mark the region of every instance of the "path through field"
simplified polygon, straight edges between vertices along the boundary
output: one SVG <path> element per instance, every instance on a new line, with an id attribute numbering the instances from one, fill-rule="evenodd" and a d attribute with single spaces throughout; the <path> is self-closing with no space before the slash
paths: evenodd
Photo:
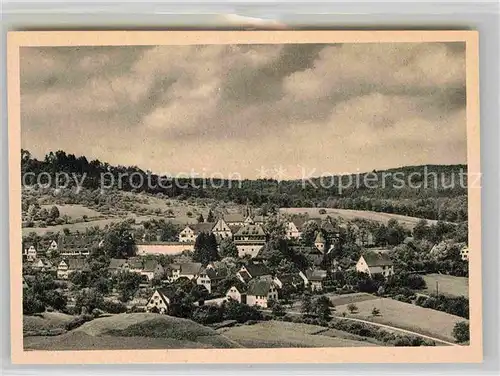
<path id="1" fill-rule="evenodd" d="M 363 323 L 379 327 L 386 328 L 391 330 L 398 331 L 408 334 L 420 337 L 449 345 L 454 346 L 459 346 L 455 343 L 454 343 L 433 337 L 423 334 L 411 331 L 404 329 L 391 326 L 370 321 L 355 318 L 351 318 L 340 316 L 333 316 L 338 319 L 354 321 Z"/>

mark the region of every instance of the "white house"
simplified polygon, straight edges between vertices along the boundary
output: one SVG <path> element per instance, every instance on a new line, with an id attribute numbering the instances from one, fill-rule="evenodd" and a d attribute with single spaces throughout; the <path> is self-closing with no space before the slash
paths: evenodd
<path id="1" fill-rule="evenodd" d="M 243 265 L 240 269 L 236 274 L 236 278 L 237 278 L 241 281 L 246 284 L 251 280 L 255 278 L 266 276 L 271 276 L 271 271 L 263 264 L 246 264 L 248 265 Z"/>
<path id="2" fill-rule="evenodd" d="M 32 265 L 33 268 L 42 271 L 47 271 L 53 267 L 52 263 L 48 260 L 44 258 L 40 258 L 33 260 Z"/>
<path id="3" fill-rule="evenodd" d="M 57 241 L 53 240 L 52 240 L 49 246 L 47 251 L 50 252 L 59 250 L 58 249 L 58 245 Z"/>
<path id="4" fill-rule="evenodd" d="M 227 223 L 221 217 L 215 224 L 211 230 L 211 231 L 218 239 L 231 238 L 232 238 L 232 233 L 231 229 Z"/>
<path id="5" fill-rule="evenodd" d="M 393 262 L 390 258 L 387 253 L 383 252 L 368 252 L 362 255 L 361 255 L 356 265 L 356 270 L 359 272 L 368 274 L 370 277 L 376 274 L 380 274 L 386 277 L 388 277 L 394 274 Z"/>
<path id="6" fill-rule="evenodd" d="M 256 256 L 265 244 L 266 240 L 266 234 L 263 229 L 258 223 L 253 225 L 245 225 L 238 230 L 233 236 L 235 244 L 238 250 L 238 256 L 242 257 L 249 254 L 252 258 Z"/>
<path id="7" fill-rule="evenodd" d="M 246 297 L 246 304 L 251 306 L 256 305 L 264 308 L 268 307 L 269 300 L 278 300 L 278 288 L 272 280 L 262 278 L 264 279 L 257 279 L 250 281 L 247 292 Z"/>
<path id="8" fill-rule="evenodd" d="M 299 275 L 302 279 L 305 287 L 310 287 L 312 291 L 319 291 L 323 290 L 323 283 L 327 275 L 326 270 L 318 269 L 306 269 L 305 273 L 300 270 Z"/>
<path id="9" fill-rule="evenodd" d="M 325 252 L 326 242 L 326 241 L 321 231 L 319 231 L 316 236 L 314 244 L 319 251 L 323 253 Z"/>
<path id="10" fill-rule="evenodd" d="M 465 261 L 469 260 L 469 248 L 467 247 L 465 247 L 460 250 L 460 255 L 461 259 Z"/>
<path id="11" fill-rule="evenodd" d="M 60 279 L 68 279 L 69 275 L 68 269 L 68 265 L 66 261 L 62 260 L 58 265 L 57 270 L 57 278 Z"/>
<path id="12" fill-rule="evenodd" d="M 31 262 L 35 261 L 37 258 L 37 251 L 34 245 L 30 245 L 29 247 L 25 249 L 26 259 Z"/>
<path id="13" fill-rule="evenodd" d="M 146 260 L 143 265 L 141 270 L 139 270 L 139 274 L 143 276 L 146 276 L 149 282 L 155 278 L 161 278 L 164 274 L 165 271 L 163 267 L 160 263 L 155 260 Z M 132 270 L 130 271 L 136 271 L 134 270 L 136 269 Z"/>
<path id="14" fill-rule="evenodd" d="M 300 218 L 294 218 L 294 219 L 288 222 L 287 224 L 285 237 L 288 239 L 300 239 L 302 236 L 303 227 L 306 221 L 304 219 Z"/>
<path id="15" fill-rule="evenodd" d="M 213 267 L 207 266 L 206 268 L 202 268 L 196 280 L 197 285 L 201 285 L 205 287 L 209 293 L 212 293 L 212 290 L 216 288 L 219 282 L 227 276 L 223 273 L 217 272 Z"/>
<path id="16" fill-rule="evenodd" d="M 57 269 L 57 279 L 68 279 L 71 274 L 76 271 L 89 271 L 89 266 L 85 259 L 79 258 L 72 258 L 63 260 L 58 264 Z"/>
<path id="17" fill-rule="evenodd" d="M 197 278 L 202 270 L 202 263 L 178 263 L 176 264 L 171 264 L 169 267 L 170 272 L 169 279 L 171 282 L 176 280 L 180 278 L 186 278 L 190 280 Z"/>
<path id="18" fill-rule="evenodd" d="M 171 300 L 174 295 L 174 291 L 166 289 L 156 289 L 146 305 L 146 311 L 151 312 L 157 311 L 155 312 L 163 314 L 168 314 Z"/>
<path id="19" fill-rule="evenodd" d="M 202 222 L 204 223 L 191 224 L 187 225 L 179 234 L 179 242 L 186 243 L 194 243 L 199 234 L 203 232 L 207 233 L 211 233 L 215 223 L 211 222 Z"/>
<path id="20" fill-rule="evenodd" d="M 179 242 L 184 243 L 194 243 L 196 239 L 196 236 L 193 228 L 191 225 L 187 225 L 179 234 Z"/>
<path id="21" fill-rule="evenodd" d="M 242 289 L 235 286 L 231 286 L 231 287 L 227 292 L 225 297 L 230 298 L 240 303 L 246 303 L 246 295 Z"/>

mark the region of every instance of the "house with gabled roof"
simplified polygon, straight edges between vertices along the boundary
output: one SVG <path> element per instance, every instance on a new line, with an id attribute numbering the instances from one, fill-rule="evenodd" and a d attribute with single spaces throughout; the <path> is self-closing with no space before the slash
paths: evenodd
<path id="1" fill-rule="evenodd" d="M 215 224 L 212 228 L 211 231 L 216 237 L 218 241 L 222 239 L 228 238 L 232 238 L 233 233 L 230 226 L 227 224 L 223 218 L 219 218 Z"/>
<path id="2" fill-rule="evenodd" d="M 233 236 L 234 242 L 238 250 L 238 256 L 243 257 L 246 255 L 250 255 L 252 258 L 256 256 L 265 244 L 267 236 L 264 230 L 261 225 L 257 224 L 251 225 L 245 225 L 240 228 Z"/>
<path id="3" fill-rule="evenodd" d="M 68 279 L 71 274 L 77 271 L 84 272 L 90 271 L 90 267 L 87 261 L 83 258 L 74 257 L 76 258 L 68 258 L 61 260 L 57 267 L 57 279 Z"/>
<path id="4" fill-rule="evenodd" d="M 323 235 L 321 231 L 318 231 L 314 242 L 315 247 L 321 252 L 324 253 L 325 251 L 326 244 L 326 240 Z"/>
<path id="5" fill-rule="evenodd" d="M 468 246 L 463 247 L 465 248 L 460 249 L 460 256 L 461 260 L 466 261 L 470 260 L 469 259 L 469 250 Z"/>
<path id="6" fill-rule="evenodd" d="M 175 290 L 170 288 L 163 288 L 159 289 L 156 289 L 151 297 L 148 301 L 146 305 L 146 310 L 149 312 L 154 312 L 162 314 L 168 314 L 170 307 L 171 303 L 171 299 L 175 296 Z"/>
<path id="7" fill-rule="evenodd" d="M 255 305 L 259 306 L 263 308 L 267 308 L 270 300 L 278 300 L 278 288 L 276 284 L 270 279 L 261 277 L 254 279 L 249 282 L 248 287 L 246 294 L 246 304 L 251 306 Z"/>
<path id="8" fill-rule="evenodd" d="M 169 280 L 171 282 L 175 281 L 180 278 L 186 278 L 190 280 L 197 278 L 202 270 L 202 264 L 193 262 L 188 262 L 184 263 L 178 263 L 170 264 L 168 268 Z"/>
<path id="9" fill-rule="evenodd" d="M 225 214 L 223 217 L 224 221 L 230 226 L 244 226 L 245 224 L 245 220 L 248 218 L 243 215 L 244 214 L 238 213 L 233 213 L 229 214 Z"/>
<path id="10" fill-rule="evenodd" d="M 226 293 L 226 298 L 229 298 L 234 300 L 240 303 L 246 303 L 246 289 L 244 286 L 240 285 L 236 286 L 237 285 L 234 285 L 230 287 Z"/>
<path id="11" fill-rule="evenodd" d="M 160 278 L 164 275 L 165 271 L 163 267 L 158 261 L 154 260 L 147 260 L 141 265 L 141 269 L 139 269 L 138 273 L 145 277 L 150 281 L 154 279 L 155 278 Z"/>
<path id="12" fill-rule="evenodd" d="M 23 255 L 24 257 L 27 261 L 32 262 L 36 260 L 38 256 L 38 252 L 37 251 L 36 246 L 34 243 L 26 242 L 23 245 Z"/>
<path id="13" fill-rule="evenodd" d="M 123 271 L 129 271 L 129 265 L 127 260 L 125 259 L 120 259 L 112 258 L 109 263 L 108 270 L 112 273 L 117 273 Z"/>
<path id="14" fill-rule="evenodd" d="M 300 271 L 299 274 L 301 278 L 302 278 L 304 282 L 304 286 L 310 287 L 312 291 L 322 291 L 324 287 L 323 283 L 327 276 L 326 270 L 314 268 L 309 268 L 304 272 Z"/>
<path id="15" fill-rule="evenodd" d="M 90 240 L 88 236 L 68 235 L 64 235 L 59 238 L 58 248 L 60 255 L 64 257 L 79 256 L 89 256 L 91 248 L 98 245 L 98 239 L 94 237 L 90 238 Z"/>
<path id="16" fill-rule="evenodd" d="M 211 233 L 213 228 L 216 224 L 213 222 L 201 222 L 203 223 L 192 224 L 188 224 L 179 234 L 179 242 L 184 243 L 195 243 L 196 239 L 200 233 L 207 233 L 207 234 Z"/>
<path id="17" fill-rule="evenodd" d="M 206 266 L 208 267 L 202 268 L 196 280 L 197 284 L 205 287 L 210 294 L 216 288 L 220 281 L 227 277 L 227 274 L 221 270 L 219 271 L 212 267 Z"/>
<path id="18" fill-rule="evenodd" d="M 53 269 L 53 265 L 52 264 L 48 259 L 44 258 L 38 258 L 34 260 L 33 259 L 32 266 L 33 268 L 42 271 L 49 271 Z"/>
<path id="19" fill-rule="evenodd" d="M 304 226 L 306 222 L 306 219 L 302 217 L 294 217 L 293 219 L 287 222 L 286 229 L 286 236 L 285 234 L 286 239 L 301 239 Z"/>
<path id="20" fill-rule="evenodd" d="M 356 270 L 359 272 L 368 274 L 371 277 L 376 274 L 380 274 L 384 276 L 384 277 L 388 277 L 394 274 L 393 263 L 389 256 L 387 252 L 385 252 L 378 250 L 380 251 L 376 251 L 366 252 L 361 255 L 356 265 Z"/>
<path id="21" fill-rule="evenodd" d="M 271 272 L 267 266 L 261 263 L 257 264 L 253 263 L 246 264 L 248 265 L 243 265 L 240 269 L 236 274 L 236 278 L 237 278 L 244 283 L 248 283 L 251 279 L 264 276 L 270 276 Z"/>

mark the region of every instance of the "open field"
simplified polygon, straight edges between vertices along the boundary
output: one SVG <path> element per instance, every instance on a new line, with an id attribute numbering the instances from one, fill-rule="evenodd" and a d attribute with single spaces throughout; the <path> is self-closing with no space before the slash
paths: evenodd
<path id="1" fill-rule="evenodd" d="M 345 305 L 352 303 L 356 304 L 359 302 L 368 301 L 378 299 L 377 297 L 371 294 L 365 293 L 358 293 L 344 294 L 340 295 L 333 293 L 326 293 L 325 295 L 327 296 L 335 307 Z M 300 300 L 293 302 L 293 310 L 296 312 L 300 312 L 301 306 L 301 301 Z"/>
<path id="2" fill-rule="evenodd" d="M 341 295 L 331 294 L 326 294 L 330 299 L 334 306 L 338 306 L 353 303 L 357 303 L 377 299 L 377 297 L 371 294 L 365 293 L 354 293 L 350 294 L 345 294 Z"/>
<path id="3" fill-rule="evenodd" d="M 438 274 L 429 274 L 427 275 L 422 275 L 428 287 L 423 291 L 428 294 L 436 292 L 436 281 L 438 284 L 438 290 L 440 294 L 455 296 L 462 296 L 469 297 L 469 282 L 467 277 L 463 277 L 453 276 Z"/>
<path id="4" fill-rule="evenodd" d="M 64 228 L 68 228 L 72 233 L 77 231 L 84 232 L 88 228 L 97 226 L 103 228 L 107 225 L 114 223 L 121 222 L 127 218 L 134 218 L 137 224 L 150 219 L 155 216 L 139 216 L 131 214 L 129 217 L 112 217 L 104 219 L 90 220 L 86 222 L 80 222 L 72 224 L 66 224 L 62 225 L 50 226 L 42 228 L 38 227 L 28 227 L 22 228 L 22 232 L 23 236 L 27 236 L 29 233 L 34 232 L 38 235 L 43 235 L 49 232 L 57 233 L 58 232 L 62 232 Z"/>
<path id="5" fill-rule="evenodd" d="M 50 350 L 135 349 L 186 348 L 234 348 L 242 346 L 211 329 L 195 323 L 189 320 L 162 315 L 146 313 L 138 313 L 134 314 L 121 314 L 95 319 L 67 333 L 57 336 L 46 336 L 28 337 L 24 339 L 24 349 L 41 350 Z"/>
<path id="6" fill-rule="evenodd" d="M 51 206 L 56 206 L 58 209 L 61 217 L 66 215 L 72 219 L 81 219 L 85 215 L 90 219 L 102 216 L 102 214 L 92 209 L 86 207 L 82 205 L 74 204 L 69 204 L 67 205 L 41 205 L 41 208 L 44 208 L 49 211 L 53 207 Z"/>
<path id="7" fill-rule="evenodd" d="M 326 214 L 319 214 L 320 208 L 280 208 L 281 213 L 296 214 L 303 214 L 307 213 L 310 217 L 318 217 L 325 218 L 326 216 L 339 217 L 348 220 L 352 220 L 358 218 L 379 222 L 385 224 L 391 219 L 395 219 L 402 225 L 410 229 L 412 229 L 421 219 L 421 218 L 406 216 L 397 214 L 368 211 L 344 209 L 323 208 L 326 210 Z M 431 220 L 427 220 L 430 225 L 437 221 Z"/>
<path id="8" fill-rule="evenodd" d="M 453 327 L 457 322 L 466 321 L 466 319 L 439 311 L 421 307 L 387 298 L 379 298 L 379 299 L 363 301 L 354 304 L 358 307 L 358 313 L 350 315 L 346 305 L 336 306 L 336 313 L 339 315 L 346 311 L 348 317 L 363 319 L 412 331 L 449 341 L 454 341 L 452 334 Z M 380 315 L 374 317 L 371 313 L 374 307 L 380 310 Z"/>
<path id="9" fill-rule="evenodd" d="M 288 347 L 358 347 L 377 346 L 369 341 L 362 341 L 344 338 L 334 336 L 333 332 L 328 331 L 328 335 L 322 335 L 323 332 L 327 333 L 327 328 L 319 326 L 287 322 L 275 321 L 265 321 L 250 325 L 244 325 L 235 327 L 218 329 L 218 332 L 248 348 L 265 348 Z"/>

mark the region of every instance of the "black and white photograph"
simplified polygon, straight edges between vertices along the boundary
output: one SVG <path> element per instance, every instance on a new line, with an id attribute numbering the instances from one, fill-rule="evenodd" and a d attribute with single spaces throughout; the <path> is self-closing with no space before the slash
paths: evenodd
<path id="1" fill-rule="evenodd" d="M 216 43 L 146 45 L 87 45 L 23 46 L 19 47 L 20 203 L 21 240 L 12 250 L 22 262 L 22 346 L 24 352 L 189 349 L 362 348 L 427 347 L 429 352 L 470 346 L 469 259 L 481 252 L 470 243 L 469 191 L 480 184 L 479 172 L 468 170 L 468 117 L 466 41 L 286 43 Z"/>

